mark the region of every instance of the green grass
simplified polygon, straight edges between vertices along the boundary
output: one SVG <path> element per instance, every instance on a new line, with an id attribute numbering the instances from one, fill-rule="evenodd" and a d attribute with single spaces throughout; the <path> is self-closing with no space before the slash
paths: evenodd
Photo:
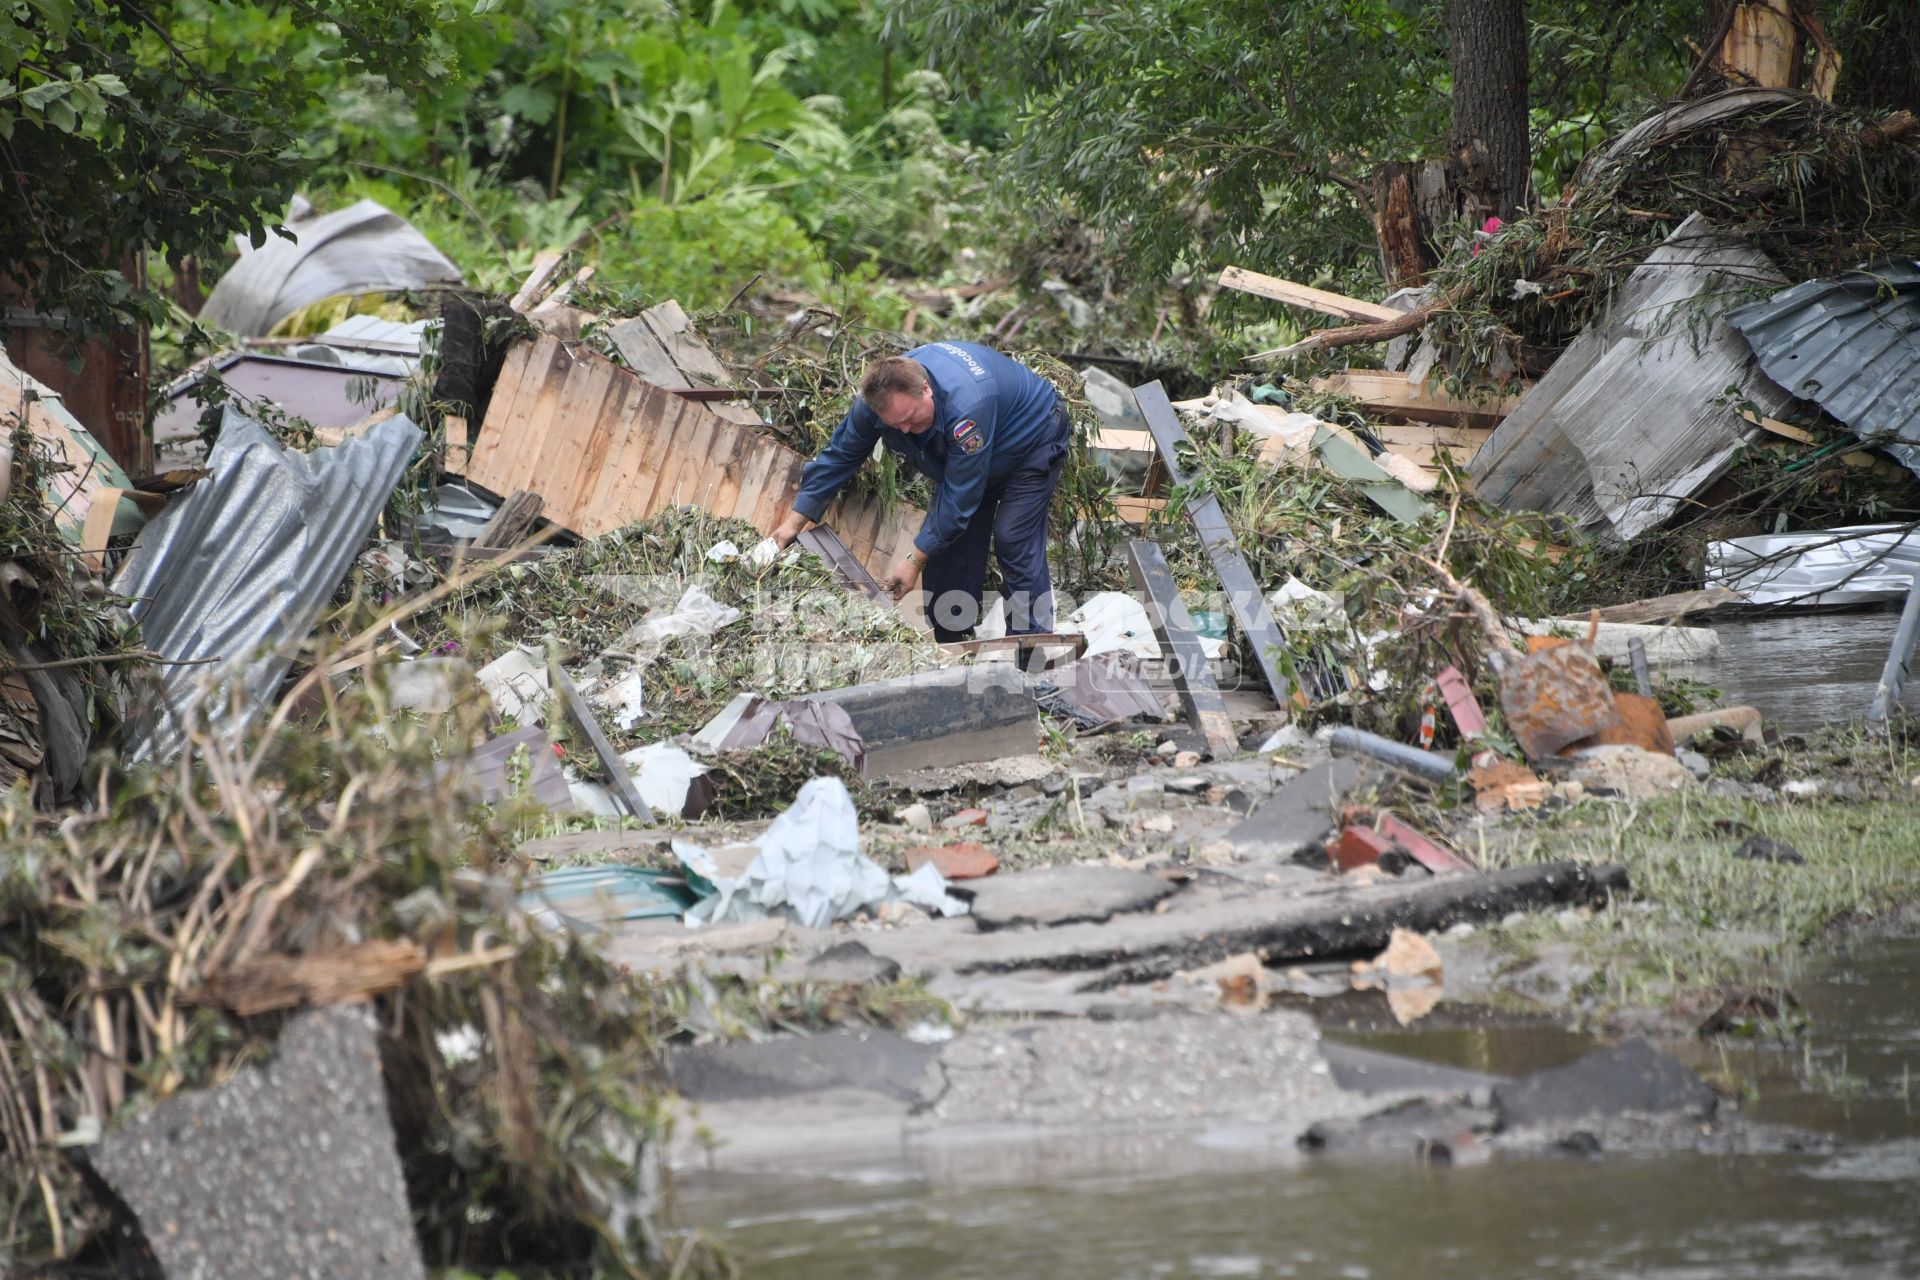
<path id="1" fill-rule="evenodd" d="M 1520 960 L 1544 943 L 1572 941 L 1595 970 L 1582 992 L 1597 1012 L 1689 1005 L 1688 997 L 1722 985 L 1786 986 L 1802 960 L 1838 927 L 1891 922 L 1920 900 L 1920 844 L 1911 758 L 1897 745 L 1883 768 L 1850 775 L 1865 789 L 1863 798 L 1758 801 L 1688 792 L 1639 803 L 1586 802 L 1567 811 L 1489 832 L 1483 849 L 1468 848 L 1490 869 L 1562 859 L 1625 866 L 1632 882 L 1631 896 L 1585 918 L 1542 916 L 1493 930 L 1494 943 Z M 1790 843 L 1807 860 L 1801 865 L 1738 859 L 1732 851 L 1751 833 Z"/>

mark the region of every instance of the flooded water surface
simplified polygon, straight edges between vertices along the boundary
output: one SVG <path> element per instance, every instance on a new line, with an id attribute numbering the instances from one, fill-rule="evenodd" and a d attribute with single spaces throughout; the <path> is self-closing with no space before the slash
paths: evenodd
<path id="1" fill-rule="evenodd" d="M 812 1278 L 1044 1277 L 1048 1280 L 1144 1280 L 1151 1277 L 1321 1277 L 1357 1280 L 1534 1280 L 1538 1277 L 1661 1277 L 1686 1280 L 1920 1276 L 1920 1127 L 1910 1082 L 1920 1060 L 1920 939 L 1866 940 L 1796 982 L 1812 1027 L 1806 1046 L 1704 1045 L 1690 1053 L 1696 1069 L 1744 1081 L 1749 1116 L 1833 1135 L 1840 1148 L 1814 1155 L 1504 1158 L 1473 1166 L 1435 1167 L 1389 1160 L 1308 1159 L 1285 1145 L 1242 1144 L 1222 1133 L 1216 1155 L 1166 1165 L 1151 1143 L 1010 1142 L 968 1149 L 934 1149 L 841 1163 L 826 1155 L 777 1172 L 687 1178 L 682 1187 L 683 1217 L 717 1230 L 753 1276 Z M 1584 1043 L 1562 1032 L 1482 1029 L 1354 1036 L 1366 1045 L 1495 1073 L 1524 1071 L 1576 1057 Z"/>
<path id="2" fill-rule="evenodd" d="M 1721 644 L 1719 661 L 1679 672 L 1723 690 L 1727 704 L 1758 707 L 1769 720 L 1791 730 L 1806 730 L 1834 721 L 1860 720 L 1865 714 L 1889 652 L 1899 616 L 1896 608 L 1834 613 L 1795 613 L 1712 624 Z M 1920 678 L 1906 687 L 1902 701 L 1909 714 L 1920 715 Z"/>

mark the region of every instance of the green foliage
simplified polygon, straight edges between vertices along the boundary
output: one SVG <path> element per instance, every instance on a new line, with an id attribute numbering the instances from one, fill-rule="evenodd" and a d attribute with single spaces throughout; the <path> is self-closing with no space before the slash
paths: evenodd
<path id="1" fill-rule="evenodd" d="M 98 0 L 8 0 L 0 8 L 0 196 L 10 213 L 0 224 L 0 270 L 26 282 L 38 306 L 63 309 L 81 329 L 104 327 L 138 314 L 157 319 L 157 303 L 117 270 L 136 249 L 217 255 L 236 231 L 262 242 L 299 174 L 295 127 L 333 77 L 376 73 L 412 81 L 442 74 L 434 31 L 458 22 L 445 0 L 345 0 L 327 5 L 169 0 L 139 8 Z"/>

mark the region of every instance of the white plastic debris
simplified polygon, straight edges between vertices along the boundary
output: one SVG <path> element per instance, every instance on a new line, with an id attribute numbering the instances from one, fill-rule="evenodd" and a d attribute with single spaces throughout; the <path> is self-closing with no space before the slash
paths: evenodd
<path id="1" fill-rule="evenodd" d="M 620 758 L 632 776 L 637 790 L 650 809 L 659 815 L 684 815 L 689 791 L 695 779 L 703 775 L 707 770 L 679 747 L 656 742 L 625 753 Z"/>
<path id="2" fill-rule="evenodd" d="M 642 643 L 659 643 L 673 637 L 708 636 L 742 617 L 740 610 L 718 603 L 703 586 L 695 585 L 688 588 L 672 612 L 649 617 L 638 630 L 638 637 Z"/>
<path id="3" fill-rule="evenodd" d="M 775 819 L 758 843 L 758 854 L 738 878 L 723 875 L 714 853 L 686 841 L 674 840 L 673 850 L 690 871 L 714 886 L 714 892 L 686 912 L 690 928 L 712 921 L 757 919 L 778 912 L 814 929 L 891 901 L 906 901 L 940 915 L 964 914 L 968 903 L 949 894 L 937 869 L 929 864 L 910 876 L 894 877 L 860 853 L 857 814 L 851 797 L 838 777 L 820 777 L 805 783 L 792 806 Z"/>
<path id="4" fill-rule="evenodd" d="M 617 727 L 624 732 L 648 714 L 645 705 L 645 691 L 641 672 L 636 668 L 625 676 L 593 694 L 593 701 L 610 713 Z"/>
<path id="5" fill-rule="evenodd" d="M 576 810 L 580 812 L 600 816 L 617 818 L 624 816 L 624 811 L 614 799 L 609 788 L 597 782 L 568 779 L 568 788 Z"/>
<path id="6" fill-rule="evenodd" d="M 1723 586 L 1738 592 L 1747 603 L 1806 607 L 1846 605 L 1904 598 L 1916 572 L 1920 572 L 1920 534 L 1903 525 L 1843 527 L 1739 538 L 1709 544 L 1703 578 L 1706 586 Z"/>
<path id="7" fill-rule="evenodd" d="M 510 718 L 520 727 L 529 727 L 543 722 L 548 701 L 551 695 L 545 666 L 524 650 L 515 648 L 478 671 L 477 677 L 501 715 Z"/>
<path id="8" fill-rule="evenodd" d="M 1102 592 L 1088 598 L 1066 618 L 1057 622 L 1056 629 L 1063 633 L 1085 634 L 1088 640 L 1085 657 L 1118 650 L 1133 652 L 1148 660 L 1159 659 L 1161 650 L 1145 606 L 1134 596 L 1119 592 Z"/>
<path id="9" fill-rule="evenodd" d="M 772 565 L 780 553 L 780 548 L 773 538 L 767 537 L 754 546 L 745 556 L 748 565 L 756 571 L 763 571 Z"/>
<path id="10" fill-rule="evenodd" d="M 706 551 L 706 558 L 710 561 L 718 563 L 730 562 L 741 558 L 741 552 L 737 545 L 731 540 L 723 540 Z"/>

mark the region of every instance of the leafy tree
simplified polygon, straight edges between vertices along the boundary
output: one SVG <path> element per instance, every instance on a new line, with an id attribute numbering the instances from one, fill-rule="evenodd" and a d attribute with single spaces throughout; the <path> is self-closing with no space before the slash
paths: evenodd
<path id="1" fill-rule="evenodd" d="M 1462 47 L 1450 65 L 1445 4 L 1413 0 L 1148 0 L 1122 5 L 1016 4 L 1008 0 L 892 0 L 893 11 L 936 66 L 963 87 L 1016 98 L 1019 118 L 1007 159 L 1018 182 L 1066 195 L 1082 215 L 1104 224 L 1141 274 L 1228 260 L 1311 276 L 1332 263 L 1352 268 L 1374 256 L 1375 175 L 1384 164 L 1409 164 L 1442 154 L 1452 121 L 1458 131 L 1476 111 L 1457 118 L 1459 61 L 1487 51 Z M 1501 18 L 1503 127 L 1490 206 L 1510 204 L 1526 179 L 1515 158 L 1514 107 L 1527 103 L 1528 143 L 1536 144 L 1571 120 L 1600 125 L 1679 83 L 1691 59 L 1684 42 L 1698 21 L 1698 0 L 1618 5 L 1595 0 L 1534 0 L 1525 14 L 1531 73 L 1511 61 L 1519 0 L 1477 0 L 1466 8 Z M 971 67 L 992 67 L 995 83 L 983 84 Z M 1560 150 L 1568 164 L 1579 157 L 1576 144 Z"/>
<path id="2" fill-rule="evenodd" d="M 0 268 L 44 310 L 63 309 L 77 332 L 107 328 L 156 311 L 156 303 L 110 267 L 134 249 L 157 248 L 172 257 L 218 252 L 237 231 L 262 243 L 301 175 L 298 123 L 340 77 L 377 74 L 398 83 L 423 83 L 448 74 L 443 45 L 433 33 L 460 20 L 446 0 L 290 0 L 247 3 L 242 0 L 0 0 L 0 207 Z"/>

